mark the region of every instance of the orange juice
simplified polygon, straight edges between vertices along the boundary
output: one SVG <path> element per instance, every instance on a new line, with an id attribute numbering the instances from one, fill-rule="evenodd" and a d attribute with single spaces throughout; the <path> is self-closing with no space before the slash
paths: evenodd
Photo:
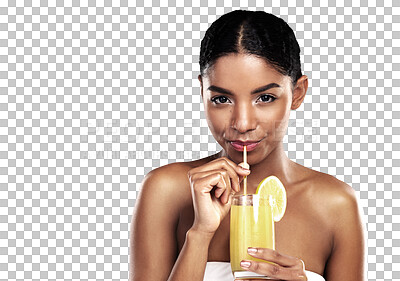
<path id="1" fill-rule="evenodd" d="M 248 195 L 238 195 L 233 197 L 231 209 L 230 234 L 230 254 L 232 270 L 236 277 L 246 277 L 244 270 L 240 267 L 240 261 L 245 260 L 263 261 L 252 257 L 247 252 L 248 247 L 258 247 L 275 249 L 274 224 L 271 207 L 267 199 L 260 199 L 259 195 L 251 194 Z M 236 275 L 235 273 L 239 273 L 243 271 L 243 274 Z M 251 273 L 251 277 L 255 277 L 254 273 Z"/>

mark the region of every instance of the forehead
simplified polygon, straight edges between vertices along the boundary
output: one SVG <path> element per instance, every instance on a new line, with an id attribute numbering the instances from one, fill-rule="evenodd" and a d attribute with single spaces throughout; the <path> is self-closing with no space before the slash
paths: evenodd
<path id="1" fill-rule="evenodd" d="M 210 84 L 232 88 L 238 87 L 241 88 L 252 88 L 270 83 L 276 83 L 283 87 L 290 86 L 291 82 L 290 77 L 280 73 L 263 59 L 254 55 L 242 54 L 229 54 L 222 57 L 218 58 L 214 65 L 208 69 L 206 79 Z"/>

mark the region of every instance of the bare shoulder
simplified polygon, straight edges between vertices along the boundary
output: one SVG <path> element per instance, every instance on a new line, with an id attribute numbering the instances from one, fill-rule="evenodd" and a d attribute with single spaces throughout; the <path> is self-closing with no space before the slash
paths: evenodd
<path id="1" fill-rule="evenodd" d="M 330 175 L 320 172 L 312 171 L 310 181 L 311 190 L 313 196 L 312 203 L 315 207 L 315 211 L 319 213 L 331 233 L 332 241 L 331 251 L 327 260 L 324 276 L 329 280 L 364 280 L 365 272 L 365 235 L 366 231 L 361 208 L 355 190 L 349 185 Z"/>
<path id="2" fill-rule="evenodd" d="M 307 179 L 305 180 L 307 187 L 307 192 L 306 192 L 308 200 L 312 200 L 311 204 L 314 205 L 318 212 L 325 217 L 330 217 L 330 222 L 332 223 L 332 227 L 336 228 L 346 221 L 359 221 L 361 218 L 360 208 L 357 196 L 355 191 L 351 186 L 331 175 L 306 168 L 308 170 L 307 175 Z"/>
<path id="3" fill-rule="evenodd" d="M 148 173 L 145 177 L 142 183 L 142 189 L 150 189 L 159 193 L 168 194 L 166 193 L 172 192 L 177 193 L 178 189 L 182 189 L 187 182 L 187 173 L 190 168 L 190 164 L 185 162 L 179 162 L 175 163 L 172 163 L 155 169 Z"/>
<path id="4" fill-rule="evenodd" d="M 198 160 L 186 162 L 179 162 L 173 163 L 154 169 L 146 175 L 142 183 L 139 199 L 144 196 L 150 196 L 152 195 L 165 202 L 174 202 L 173 206 L 180 206 L 175 202 L 183 202 L 187 200 L 191 200 L 190 195 L 191 197 L 188 175 L 189 170 L 204 164 L 213 159 L 211 155 L 210 157 L 204 158 Z"/>
<path id="5" fill-rule="evenodd" d="M 146 175 L 142 183 L 140 193 L 134 207 L 131 226 L 131 234 L 130 244 L 131 253 L 130 257 L 131 261 L 131 280 L 166 280 L 170 273 L 178 255 L 178 248 L 176 236 L 176 230 L 179 222 L 180 214 L 183 208 L 192 202 L 189 182 L 187 174 L 190 169 L 202 164 L 208 158 L 190 162 L 174 163 L 155 169 Z"/>
<path id="6" fill-rule="evenodd" d="M 360 207 L 355 190 L 351 186 L 336 178 L 330 175 L 297 165 L 294 170 L 296 177 L 292 180 L 289 191 L 292 190 L 290 199 L 297 208 L 297 217 L 304 217 L 303 221 L 312 232 L 306 234 L 313 238 L 313 243 L 317 245 L 314 249 L 312 244 L 308 246 L 309 252 L 315 251 L 308 261 L 309 268 L 320 266 L 320 270 L 323 274 L 326 280 L 334 281 L 339 280 L 363 280 L 365 264 L 365 226 L 362 216 L 362 210 Z M 321 265 L 312 264 L 319 252 L 321 255 Z"/>
<path id="7" fill-rule="evenodd" d="M 354 190 L 351 186 L 344 182 L 331 175 L 321 172 L 313 171 L 315 175 L 314 177 L 313 184 L 314 187 L 319 189 L 321 196 L 327 197 L 329 200 L 328 206 L 335 208 L 352 207 L 357 207 L 357 198 L 356 194 Z"/>
<path id="8" fill-rule="evenodd" d="M 349 185 L 331 175 L 310 169 L 297 164 L 294 173 L 297 176 L 293 180 L 292 185 L 296 191 L 293 198 L 300 198 L 304 205 L 312 208 L 313 212 L 316 212 L 323 218 L 334 216 L 334 218 L 338 218 L 339 214 L 341 216 L 356 215 L 359 210 L 358 202 L 355 190 Z"/>

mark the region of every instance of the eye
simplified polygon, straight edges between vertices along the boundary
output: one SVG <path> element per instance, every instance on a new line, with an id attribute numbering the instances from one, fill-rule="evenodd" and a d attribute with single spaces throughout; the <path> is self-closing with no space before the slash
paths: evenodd
<path id="1" fill-rule="evenodd" d="M 213 103 L 218 104 L 223 104 L 229 102 L 229 99 L 225 96 L 215 96 L 217 97 L 213 97 L 211 100 Z"/>
<path id="2" fill-rule="evenodd" d="M 265 103 L 269 103 L 273 102 L 276 98 L 270 95 L 268 95 L 264 94 L 266 95 L 261 95 L 258 100 L 260 100 L 260 101 Z"/>

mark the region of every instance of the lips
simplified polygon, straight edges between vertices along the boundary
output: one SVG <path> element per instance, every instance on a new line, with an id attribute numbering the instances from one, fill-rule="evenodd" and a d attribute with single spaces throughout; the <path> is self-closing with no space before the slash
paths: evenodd
<path id="1" fill-rule="evenodd" d="M 230 143 L 234 149 L 238 151 L 242 151 L 244 150 L 244 146 L 247 146 L 247 150 L 248 152 L 254 150 L 260 142 L 261 141 L 245 141 L 247 142 L 239 141 L 230 141 Z"/>

